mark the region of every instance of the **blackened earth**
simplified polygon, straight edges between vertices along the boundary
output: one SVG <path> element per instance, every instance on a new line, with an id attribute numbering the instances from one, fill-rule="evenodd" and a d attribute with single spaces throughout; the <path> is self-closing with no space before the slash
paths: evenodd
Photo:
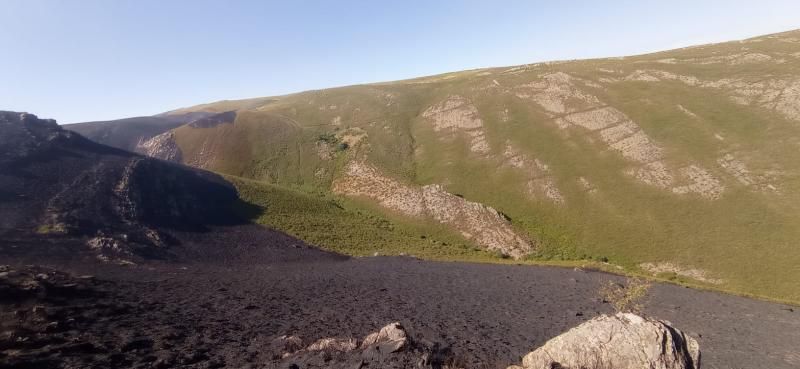
<path id="1" fill-rule="evenodd" d="M 0 277 L 0 368 L 99 368 L 122 367 L 151 368 L 261 368 L 352 367 L 353 359 L 299 355 L 283 357 L 273 342 L 278 336 L 297 335 L 305 345 L 325 337 L 360 338 L 392 321 L 400 321 L 414 341 L 415 349 L 445 356 L 442 360 L 472 368 L 503 368 L 519 361 L 521 356 L 553 337 L 598 314 L 612 309 L 596 293 L 603 282 L 619 278 L 603 273 L 560 268 L 433 262 L 400 257 L 347 258 L 315 250 L 288 236 L 252 225 L 216 228 L 205 234 L 175 232 L 175 237 L 181 239 L 180 261 L 155 261 L 126 267 L 100 263 L 90 258 L 66 258 L 58 262 L 41 255 L 13 254 L 10 250 L 31 245 L 4 244 L 0 251 L 6 266 Z M 653 289 L 646 314 L 669 321 L 698 340 L 702 347 L 702 368 L 795 368 L 799 366 L 800 316 L 794 307 L 658 283 Z M 417 367 L 416 353 L 400 354 L 376 360 L 356 360 L 356 367 Z"/>

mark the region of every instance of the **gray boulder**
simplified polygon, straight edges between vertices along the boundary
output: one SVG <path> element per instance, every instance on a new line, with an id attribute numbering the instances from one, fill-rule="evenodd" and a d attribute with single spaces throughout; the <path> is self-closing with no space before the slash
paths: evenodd
<path id="1" fill-rule="evenodd" d="M 641 369 L 697 369 L 700 365 L 700 356 L 699 345 L 695 340 L 674 328 L 666 321 L 650 319 L 627 313 L 619 313 L 613 316 L 602 315 L 592 319 L 546 342 L 543 346 L 524 356 L 521 366 L 515 365 L 507 369 L 540 369 L 563 368 L 575 369 L 588 368 Z"/>
<path id="2" fill-rule="evenodd" d="M 378 331 L 370 334 L 365 337 L 362 342 L 360 348 L 365 350 L 372 348 L 377 348 L 379 352 L 387 353 L 391 353 L 399 351 L 406 345 L 408 338 L 404 328 L 396 321 L 385 326 Z"/>

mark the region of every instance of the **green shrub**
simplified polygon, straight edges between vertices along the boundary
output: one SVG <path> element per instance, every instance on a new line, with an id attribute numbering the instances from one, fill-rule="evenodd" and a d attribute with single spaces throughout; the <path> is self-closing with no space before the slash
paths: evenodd
<path id="1" fill-rule="evenodd" d="M 609 281 L 601 287 L 599 292 L 604 301 L 612 304 L 617 312 L 627 313 L 642 314 L 645 305 L 649 290 L 651 287 L 651 282 L 638 278 L 627 278 L 625 285 Z"/>

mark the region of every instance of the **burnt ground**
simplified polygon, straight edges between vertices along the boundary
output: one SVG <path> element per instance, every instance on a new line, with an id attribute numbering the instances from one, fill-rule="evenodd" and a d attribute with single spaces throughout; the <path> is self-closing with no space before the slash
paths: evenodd
<path id="1" fill-rule="evenodd" d="M 130 266 L 103 264 L 90 259 L 66 258 L 58 262 L 42 255 L 9 252 L 14 249 L 36 245 L 7 243 L 0 250 L 0 262 L 15 272 L 0 276 L 2 329 L 0 336 L 0 368 L 217 367 L 242 368 L 290 367 L 292 360 L 277 361 L 271 342 L 280 335 L 297 335 L 307 344 L 324 337 L 361 337 L 393 321 L 400 321 L 417 343 L 448 349 L 466 367 L 504 368 L 550 338 L 610 308 L 596 295 L 601 283 L 619 276 L 561 268 L 432 262 L 400 257 L 347 258 L 318 251 L 282 234 L 250 225 L 218 228 L 208 233 L 175 233 L 182 241 L 180 261 L 159 261 Z M 698 340 L 702 348 L 702 368 L 797 368 L 800 364 L 800 313 L 794 307 L 669 285 L 654 285 L 647 314 L 671 321 Z M 8 288 L 21 272 L 39 284 L 35 289 L 11 294 Z"/>

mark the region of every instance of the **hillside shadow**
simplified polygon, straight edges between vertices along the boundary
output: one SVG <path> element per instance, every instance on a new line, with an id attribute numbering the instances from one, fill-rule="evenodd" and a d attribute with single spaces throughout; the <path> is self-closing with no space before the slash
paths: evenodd
<path id="1" fill-rule="evenodd" d="M 266 208 L 246 201 L 238 197 L 231 205 L 231 211 L 235 216 L 237 220 L 241 223 L 256 223 L 256 221 L 266 213 Z"/>

